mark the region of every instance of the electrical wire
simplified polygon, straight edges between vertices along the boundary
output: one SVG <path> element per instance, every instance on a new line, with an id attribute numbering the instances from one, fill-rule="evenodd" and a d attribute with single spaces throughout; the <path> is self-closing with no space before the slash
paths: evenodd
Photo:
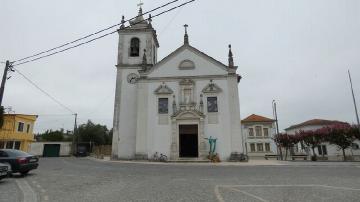
<path id="1" fill-rule="evenodd" d="M 69 42 L 63 44 L 53 48 L 37 53 L 24 58 L 18 59 L 12 62 L 18 62 L 34 57 L 41 55 L 66 46 L 77 42 L 95 35 L 113 28 L 122 24 L 123 23 L 117 23 L 119 24 L 112 25 L 106 28 L 100 30 L 96 32 L 89 34 L 85 36 Z M 143 16 L 157 10 L 165 7 L 178 1 L 180 0 L 175 0 L 170 2 L 169 2 L 151 10 L 144 13 L 141 15 Z M 134 17 L 125 21 L 125 22 L 129 22 L 132 20 L 133 20 L 139 16 L 135 16 L 137 17 Z"/>
<path id="2" fill-rule="evenodd" d="M 44 90 L 41 88 L 39 86 L 26 76 L 17 69 L 13 68 L 13 69 L 25 79 L 36 88 L 52 100 L 65 109 L 73 114 L 75 114 L 75 112 L 65 105 L 63 104 L 58 100 L 52 96 Z"/>
<path id="3" fill-rule="evenodd" d="M 12 67 L 17 66 L 32 62 L 48 57 L 49 57 L 56 54 L 61 53 L 68 50 L 81 46 L 94 41 L 105 37 L 109 35 L 113 34 L 117 32 L 117 30 L 116 30 L 100 36 L 92 39 L 67 48 L 49 54 L 39 57 L 29 60 L 16 64 L 11 65 L 14 66 Z M 167 10 L 166 10 L 155 15 L 145 19 L 124 27 L 124 29 L 125 29 L 131 26 L 135 25 L 153 18 L 155 18 L 166 13 L 181 7 L 186 5 L 187 4 L 194 2 L 196 0 L 191 0 L 184 3 Z"/>

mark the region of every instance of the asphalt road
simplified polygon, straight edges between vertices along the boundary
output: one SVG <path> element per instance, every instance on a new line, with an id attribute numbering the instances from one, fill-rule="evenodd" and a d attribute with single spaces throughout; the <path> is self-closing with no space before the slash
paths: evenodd
<path id="1" fill-rule="evenodd" d="M 240 201 L 248 202 L 257 201 L 263 202 L 268 201 L 315 201 L 340 201 L 344 202 L 351 201 L 360 201 L 360 164 L 340 164 L 332 163 L 315 166 L 298 163 L 290 166 L 221 166 L 181 164 L 174 165 L 164 164 L 151 165 L 114 162 L 105 162 L 82 158 L 42 158 L 40 162 L 40 167 L 25 177 L 16 176 L 0 182 L 0 201 L 9 202 L 24 201 L 28 202 L 59 201 L 63 202 L 84 201 L 88 202 L 97 201 L 111 202 L 126 201 L 211 201 L 217 202 Z"/>

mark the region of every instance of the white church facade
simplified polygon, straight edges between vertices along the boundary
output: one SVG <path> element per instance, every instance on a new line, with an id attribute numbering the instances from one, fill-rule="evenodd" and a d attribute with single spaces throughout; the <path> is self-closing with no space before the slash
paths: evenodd
<path id="1" fill-rule="evenodd" d="M 189 159 L 200 160 L 206 159 L 209 152 L 209 144 L 206 138 L 217 138 L 216 147 L 216 152 L 223 161 L 229 160 L 231 156 L 236 156 L 243 153 L 240 119 L 240 113 L 238 89 L 238 84 L 241 78 L 236 72 L 237 68 L 234 64 L 230 45 L 228 64 L 226 65 L 209 56 L 190 45 L 186 27 L 183 45 L 160 61 L 157 61 L 157 50 L 159 46 L 156 32 L 152 26 L 151 18 L 145 21 L 140 8 L 138 17 L 126 28 L 124 19 L 122 25 L 118 31 L 119 35 L 116 89 L 115 98 L 113 129 L 112 159 L 151 159 L 156 152 L 164 154 L 171 160 Z"/>

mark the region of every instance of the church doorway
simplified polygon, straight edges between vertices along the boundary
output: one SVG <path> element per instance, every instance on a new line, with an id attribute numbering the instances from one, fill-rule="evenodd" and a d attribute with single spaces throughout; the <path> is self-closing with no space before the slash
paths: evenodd
<path id="1" fill-rule="evenodd" d="M 179 125 L 179 149 L 180 153 L 179 154 L 180 158 L 190 158 L 188 157 L 197 158 L 198 156 L 198 125 Z"/>

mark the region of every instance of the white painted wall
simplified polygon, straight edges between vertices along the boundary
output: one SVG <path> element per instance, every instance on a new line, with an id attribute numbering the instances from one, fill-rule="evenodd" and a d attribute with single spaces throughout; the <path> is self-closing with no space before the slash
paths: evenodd
<path id="1" fill-rule="evenodd" d="M 60 144 L 60 156 L 70 156 L 71 154 L 71 147 L 72 143 L 70 142 L 33 142 L 35 143 L 31 143 L 30 146 L 29 153 L 35 155 L 39 156 L 43 156 L 44 146 L 46 144 Z"/>
<path id="2" fill-rule="evenodd" d="M 179 81 L 172 81 L 160 80 L 155 82 L 149 82 L 148 95 L 147 112 L 143 114 L 147 114 L 147 139 L 148 157 L 151 158 L 155 152 L 163 153 L 170 157 L 171 135 L 171 121 L 170 116 L 173 112 L 172 107 L 173 98 L 172 95 L 168 96 L 169 100 L 169 121 L 167 125 L 161 125 L 158 123 L 159 115 L 157 110 L 159 96 L 153 93 L 163 82 L 174 91 L 175 98 L 178 106 L 180 100 Z M 237 148 L 232 148 L 231 141 L 231 134 L 230 130 L 231 126 L 229 102 L 228 84 L 226 78 L 219 79 L 213 79 L 213 82 L 221 88 L 222 92 L 217 95 L 218 99 L 218 124 L 208 124 L 208 116 L 206 101 L 206 94 L 203 98 L 204 103 L 205 125 L 204 129 L 205 137 L 211 137 L 218 138 L 217 143 L 217 151 L 222 159 L 226 160 L 234 150 L 242 152 L 242 142 L 238 143 Z M 201 90 L 210 83 L 210 79 L 194 79 L 195 83 L 195 101 L 199 103 Z M 241 132 L 238 132 L 236 135 L 238 135 L 241 142 Z"/>

